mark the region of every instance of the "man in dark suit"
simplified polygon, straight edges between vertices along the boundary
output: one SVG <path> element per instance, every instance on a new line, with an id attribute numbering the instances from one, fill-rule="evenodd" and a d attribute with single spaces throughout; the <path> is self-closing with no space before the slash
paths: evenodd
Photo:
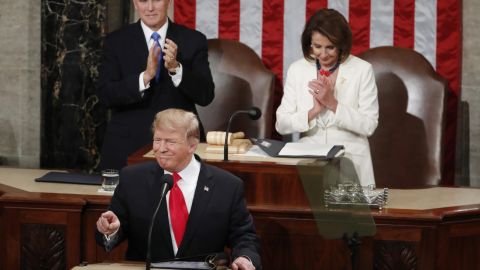
<path id="1" fill-rule="evenodd" d="M 110 121 L 106 130 L 101 152 L 101 160 L 99 168 L 114 168 L 119 169 L 126 165 L 127 157 L 135 151 L 149 143 L 151 139 L 150 125 L 156 112 L 169 108 L 180 108 L 197 114 L 195 104 L 206 106 L 214 99 L 214 85 L 208 61 L 208 51 L 206 37 L 199 32 L 171 22 L 166 15 L 171 0 L 133 0 L 133 4 L 140 17 L 140 20 L 108 35 L 104 42 L 104 54 L 99 73 L 98 96 L 103 105 L 112 110 Z M 201 140 L 205 137 L 201 127 Z"/>
<path id="2" fill-rule="evenodd" d="M 145 260 L 147 249 L 148 230 L 154 210 L 159 201 L 161 186 L 159 176 L 166 174 L 179 175 L 173 187 L 167 194 L 161 205 L 152 235 L 152 247 L 151 252 L 153 261 L 204 255 L 223 251 L 225 247 L 231 248 L 233 260 L 232 269 L 260 269 L 259 240 L 255 232 L 252 217 L 247 209 L 244 197 L 243 182 L 237 177 L 226 171 L 204 163 L 194 154 L 199 141 L 199 121 L 193 113 L 178 109 L 168 109 L 156 114 L 153 126 L 153 150 L 156 160 L 126 167 L 121 170 L 119 183 L 112 198 L 109 210 L 101 215 L 97 222 L 97 242 L 108 250 L 128 238 L 127 260 Z M 181 214 L 179 219 L 178 209 L 185 208 L 183 226 Z M 178 202 L 178 191 L 183 199 Z"/>

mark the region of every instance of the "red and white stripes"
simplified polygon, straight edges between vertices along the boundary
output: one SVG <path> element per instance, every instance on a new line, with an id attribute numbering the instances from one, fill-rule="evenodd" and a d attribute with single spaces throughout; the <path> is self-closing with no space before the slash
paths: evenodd
<path id="1" fill-rule="evenodd" d="M 278 76 L 278 84 L 282 82 L 289 64 L 302 56 L 300 38 L 306 20 L 317 10 L 324 7 L 334 8 L 344 15 L 350 23 L 353 35 L 352 53 L 357 54 L 372 47 L 390 45 L 411 48 L 422 54 L 450 84 L 451 92 L 447 114 L 447 144 L 453 147 L 447 147 L 446 160 L 453 162 L 456 114 L 456 102 L 460 94 L 461 60 L 462 55 L 461 32 L 462 15 L 461 10 L 461 0 L 291 0 L 174 0 L 174 21 L 202 31 L 209 38 L 219 38 L 239 40 L 252 48 L 263 60 L 266 66 Z"/>

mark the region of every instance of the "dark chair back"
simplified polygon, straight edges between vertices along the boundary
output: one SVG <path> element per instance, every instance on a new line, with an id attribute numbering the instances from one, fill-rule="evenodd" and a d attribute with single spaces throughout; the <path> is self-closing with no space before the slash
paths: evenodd
<path id="1" fill-rule="evenodd" d="M 445 126 L 445 113 L 447 86 L 447 81 L 437 74 L 430 63 L 420 54 L 410 49 L 391 47 L 378 47 L 366 51 L 358 56 L 372 64 L 378 89 L 379 107 L 379 124 L 375 132 L 369 139 L 376 182 L 378 187 L 402 188 L 421 187 L 440 184 L 442 177 L 443 138 Z"/>
<path id="2" fill-rule="evenodd" d="M 204 107 L 197 106 L 198 112 L 204 126 L 205 131 L 225 131 L 230 115 L 237 110 L 246 110 L 253 106 L 258 107 L 262 112 L 261 118 L 255 121 L 249 119 L 247 115 L 239 115 L 232 121 L 231 132 L 244 131 L 248 137 L 269 138 L 272 132 L 274 75 L 270 70 L 266 69 L 258 55 L 249 47 L 237 41 L 217 39 L 210 39 L 208 42 L 209 61 L 215 85 L 215 97 L 212 103 Z"/>

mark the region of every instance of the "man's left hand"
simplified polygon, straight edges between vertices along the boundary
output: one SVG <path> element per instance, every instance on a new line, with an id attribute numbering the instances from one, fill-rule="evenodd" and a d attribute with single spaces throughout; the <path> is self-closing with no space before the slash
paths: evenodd
<path id="1" fill-rule="evenodd" d="M 164 57 L 164 65 L 167 70 L 171 72 L 175 72 L 176 68 L 180 65 L 179 64 L 176 58 L 177 54 L 177 50 L 178 48 L 176 44 L 171 40 L 170 39 L 166 39 L 163 52 L 164 54 L 163 59 Z"/>
<path id="2" fill-rule="evenodd" d="M 239 257 L 235 259 L 231 266 L 231 269 L 234 270 L 255 270 L 255 267 L 250 260 L 245 257 Z"/>

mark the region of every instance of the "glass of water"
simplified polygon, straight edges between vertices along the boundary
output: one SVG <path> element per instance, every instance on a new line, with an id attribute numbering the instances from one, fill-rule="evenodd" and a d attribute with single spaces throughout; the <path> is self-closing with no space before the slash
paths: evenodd
<path id="1" fill-rule="evenodd" d="M 119 171 L 115 169 L 106 169 L 101 171 L 102 181 L 102 190 L 105 191 L 109 192 L 113 192 L 118 184 L 119 180 Z"/>

